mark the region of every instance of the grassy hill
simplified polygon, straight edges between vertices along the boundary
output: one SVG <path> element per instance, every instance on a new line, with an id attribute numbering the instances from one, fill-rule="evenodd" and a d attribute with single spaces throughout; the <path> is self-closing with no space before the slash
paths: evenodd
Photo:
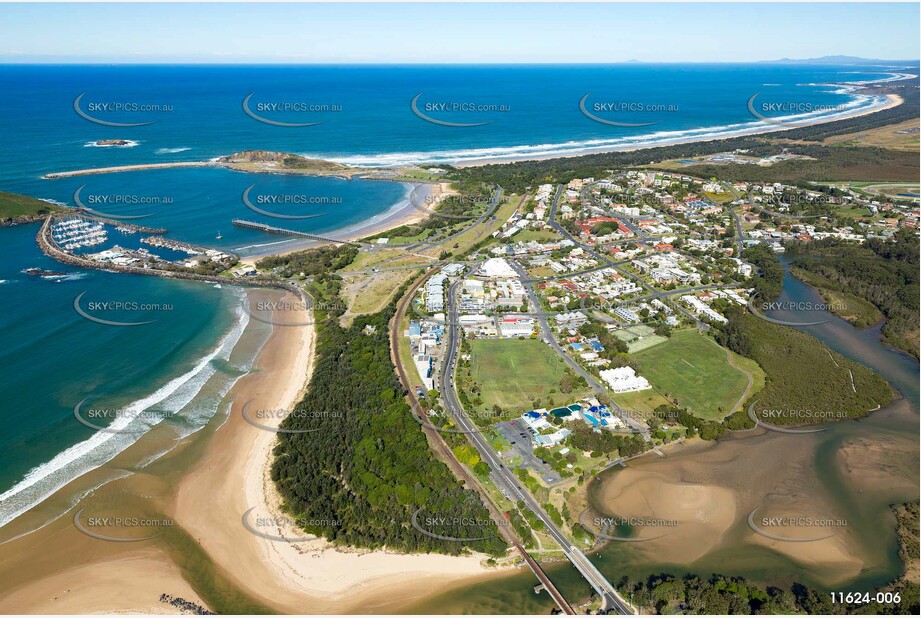
<path id="1" fill-rule="evenodd" d="M 0 192 L 0 224 L 8 225 L 36 220 L 50 213 L 64 211 L 64 208 L 32 197 L 12 193 Z"/>

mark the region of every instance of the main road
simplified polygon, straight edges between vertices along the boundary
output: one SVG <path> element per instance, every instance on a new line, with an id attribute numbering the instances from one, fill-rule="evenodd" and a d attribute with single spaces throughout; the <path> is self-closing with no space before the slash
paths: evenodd
<path id="1" fill-rule="evenodd" d="M 476 426 L 469 419 L 457 395 L 454 377 L 459 345 L 459 332 L 457 316 L 456 292 L 461 280 L 451 285 L 448 291 L 448 305 L 449 317 L 445 331 L 444 352 L 441 370 L 441 395 L 444 406 L 477 449 L 481 457 L 511 492 L 509 497 L 521 502 L 544 523 L 546 531 L 562 549 L 565 556 L 589 583 L 602 600 L 604 609 L 612 609 L 622 614 L 638 614 L 637 610 L 618 594 L 614 587 L 580 550 L 573 545 L 529 492 L 521 487 L 518 481 Z"/>

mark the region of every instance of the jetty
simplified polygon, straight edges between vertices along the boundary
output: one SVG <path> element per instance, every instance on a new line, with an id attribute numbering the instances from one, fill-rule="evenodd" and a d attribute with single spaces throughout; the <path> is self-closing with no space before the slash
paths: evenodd
<path id="1" fill-rule="evenodd" d="M 295 230 L 286 229 L 259 223 L 239 219 L 235 219 L 231 221 L 234 226 L 261 231 L 269 233 L 293 236 L 305 238 L 316 241 L 359 246 L 368 246 L 367 244 L 355 241 L 332 238 Z"/>

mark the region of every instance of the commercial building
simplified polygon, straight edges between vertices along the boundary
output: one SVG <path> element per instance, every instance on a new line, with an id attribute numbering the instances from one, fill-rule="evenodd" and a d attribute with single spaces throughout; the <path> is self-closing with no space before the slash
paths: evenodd
<path id="1" fill-rule="evenodd" d="M 598 374 L 609 386 L 615 393 L 631 392 L 649 389 L 652 387 L 646 379 L 636 374 L 633 368 L 629 367 L 619 367 L 621 368 L 603 370 Z"/>

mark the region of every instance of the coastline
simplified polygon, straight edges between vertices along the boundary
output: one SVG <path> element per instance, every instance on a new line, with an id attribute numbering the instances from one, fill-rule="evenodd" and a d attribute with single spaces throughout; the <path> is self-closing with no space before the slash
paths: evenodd
<path id="1" fill-rule="evenodd" d="M 514 163 L 526 161 L 538 161 L 585 156 L 585 155 L 635 151 L 654 148 L 713 141 L 770 134 L 820 125 L 863 116 L 886 110 L 901 105 L 904 101 L 900 96 L 893 94 L 886 94 L 886 103 L 875 106 L 815 119 L 792 123 L 791 126 L 777 126 L 762 122 L 754 126 L 723 133 L 714 133 L 681 137 L 665 138 L 640 144 L 633 143 L 622 146 L 605 145 L 594 148 L 584 148 L 564 153 L 557 152 L 466 160 L 454 163 L 453 167 L 460 168 L 474 167 L 486 165 Z"/>
<path id="2" fill-rule="evenodd" d="M 308 604 L 315 613 L 390 612 L 456 587 L 469 584 L 500 571 L 482 566 L 483 555 L 462 557 L 337 549 L 321 538 L 295 543 L 274 541 L 252 534 L 243 524 L 243 514 L 253 507 L 270 517 L 283 517 L 269 473 L 276 434 L 246 422 L 241 406 L 252 399 L 262 408 L 290 409 L 304 394 L 312 361 L 315 334 L 312 326 L 275 326 L 259 350 L 251 370 L 237 381 L 224 398 L 220 410 L 229 402 L 229 417 L 213 419 L 220 426 L 181 443 L 179 451 L 201 445 L 201 454 L 192 466 L 181 465 L 182 455 L 171 450 L 160 473 L 140 468 L 125 478 L 108 482 L 78 501 L 60 518 L 8 543 L 0 568 L 9 586 L 0 592 L 5 612 L 38 613 L 172 613 L 178 610 L 158 600 L 164 592 L 214 610 L 186 577 L 168 548 L 157 541 L 141 543 L 104 543 L 80 533 L 71 523 L 72 513 L 89 501 L 127 495 L 152 502 L 195 541 L 215 570 L 238 591 L 277 611 L 299 613 Z M 305 322 L 304 308 L 274 311 L 273 322 Z M 251 290 L 250 302 L 266 297 L 279 298 L 279 290 Z M 168 461 L 176 454 L 179 464 Z"/>
<path id="3" fill-rule="evenodd" d="M 893 108 L 904 103 L 903 98 L 895 94 L 882 95 L 879 104 L 848 110 L 811 119 L 784 121 L 787 125 L 774 124 L 754 118 L 748 125 L 730 125 L 726 127 L 701 127 L 692 131 L 697 134 L 667 137 L 665 132 L 660 139 L 639 136 L 633 141 L 622 145 L 610 144 L 577 148 L 569 151 L 540 151 L 536 149 L 564 146 L 566 144 L 546 144 L 515 146 L 510 148 L 533 148 L 535 152 L 504 156 L 500 155 L 460 160 L 449 160 L 442 161 L 456 168 L 578 157 L 586 155 L 636 151 L 645 149 L 778 133 L 860 117 Z M 247 168 L 221 162 L 219 158 L 206 161 L 193 161 L 162 163 L 153 163 L 64 171 L 45 174 L 41 178 L 50 179 L 87 175 L 185 167 L 220 167 L 245 173 L 257 173 L 338 177 L 349 178 L 392 168 L 420 165 L 410 163 L 382 165 L 354 165 L 338 159 L 313 159 L 345 166 L 348 170 L 287 170 L 264 168 Z"/>
<path id="4" fill-rule="evenodd" d="M 406 196 L 387 210 L 361 222 L 325 233 L 322 236 L 348 241 L 357 241 L 363 238 L 377 235 L 402 226 L 420 222 L 427 217 L 427 212 L 415 204 L 441 196 L 454 194 L 449 182 L 431 183 L 402 183 L 409 187 Z M 241 263 L 252 264 L 258 259 L 272 255 L 283 255 L 328 244 L 320 241 L 295 240 L 283 240 L 262 245 L 251 245 L 234 249 L 238 252 L 255 247 L 263 247 L 267 250 L 241 255 Z M 281 244 L 285 245 L 283 249 L 276 248 Z M 380 245 L 383 250 L 389 245 Z"/>
<path id="5" fill-rule="evenodd" d="M 256 372 L 240 380 L 233 393 L 231 416 L 218 433 L 203 460 L 181 481 L 175 504 L 175 516 L 237 585 L 264 603 L 280 611 L 299 612 L 307 602 L 314 612 L 390 611 L 409 603 L 495 570 L 481 567 L 482 556 L 456 557 L 420 554 L 397 554 L 384 551 L 338 550 L 325 540 L 314 538 L 300 542 L 275 541 L 255 535 L 242 525 L 242 515 L 251 509 L 262 517 L 274 518 L 276 523 L 264 533 L 299 538 L 303 533 L 286 524 L 288 518 L 280 511 L 280 498 L 269 476 L 276 434 L 245 422 L 241 412 L 244 402 L 255 399 L 260 408 L 289 410 L 303 396 L 312 362 L 315 334 L 312 327 L 276 327 L 259 358 Z M 276 416 L 264 424 L 276 427 L 281 419 Z M 280 317 L 284 321 L 303 321 L 302 317 Z M 216 501 L 222 509 L 211 508 Z"/>

